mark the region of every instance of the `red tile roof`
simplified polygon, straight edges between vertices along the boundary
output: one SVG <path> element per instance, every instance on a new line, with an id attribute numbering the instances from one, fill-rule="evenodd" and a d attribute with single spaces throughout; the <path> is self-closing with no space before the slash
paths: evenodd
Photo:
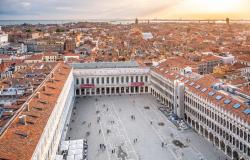
<path id="1" fill-rule="evenodd" d="M 23 108 L 22 110 L 11 123 L 5 131 L 0 138 L 0 159 L 23 160 L 31 159 L 31 158 L 45 127 L 49 117 L 53 110 L 57 100 L 61 92 L 65 82 L 72 68 L 67 65 L 62 63 L 59 63 L 54 73 L 54 77 L 55 81 L 53 82 L 49 80 L 45 82 L 43 86 L 46 86 L 45 92 L 42 87 L 37 90 L 40 92 L 40 99 L 35 96 L 30 99 L 29 104 L 30 111 L 25 111 Z M 19 116 L 26 115 L 27 117 L 27 125 L 19 124 Z"/>

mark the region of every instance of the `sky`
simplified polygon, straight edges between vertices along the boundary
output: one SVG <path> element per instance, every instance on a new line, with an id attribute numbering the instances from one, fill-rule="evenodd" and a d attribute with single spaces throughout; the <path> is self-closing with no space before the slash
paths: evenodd
<path id="1" fill-rule="evenodd" d="M 0 20 L 37 20 L 44 19 L 42 20 L 71 19 L 129 19 L 137 17 L 143 19 L 153 18 L 178 19 L 224 19 L 227 17 L 235 19 L 250 19 L 250 0 L 0 0 Z"/>

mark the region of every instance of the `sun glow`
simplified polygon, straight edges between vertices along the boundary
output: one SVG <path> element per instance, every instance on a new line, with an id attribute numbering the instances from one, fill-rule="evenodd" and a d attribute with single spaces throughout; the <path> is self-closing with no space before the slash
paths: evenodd
<path id="1" fill-rule="evenodd" d="M 207 13 L 225 13 L 237 11 L 241 8 L 241 0 L 189 0 L 189 4 L 193 6 L 195 11 L 196 10 L 201 11 Z"/>

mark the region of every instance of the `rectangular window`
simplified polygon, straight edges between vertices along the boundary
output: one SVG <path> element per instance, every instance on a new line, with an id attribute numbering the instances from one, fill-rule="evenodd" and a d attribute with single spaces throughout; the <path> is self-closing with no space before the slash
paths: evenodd
<path id="1" fill-rule="evenodd" d="M 124 77 L 122 75 L 121 80 L 122 85 L 124 82 Z"/>
<path id="2" fill-rule="evenodd" d="M 141 80 L 139 81 L 143 82 L 143 76 L 141 76 Z"/>
<path id="3" fill-rule="evenodd" d="M 139 80 L 139 77 L 137 75 L 136 77 L 136 82 L 140 81 Z"/>
<path id="4" fill-rule="evenodd" d="M 109 84 L 109 77 L 107 77 L 106 80 L 107 84 Z"/>
<path id="5" fill-rule="evenodd" d="M 102 77 L 102 84 L 104 84 L 104 77 Z"/>

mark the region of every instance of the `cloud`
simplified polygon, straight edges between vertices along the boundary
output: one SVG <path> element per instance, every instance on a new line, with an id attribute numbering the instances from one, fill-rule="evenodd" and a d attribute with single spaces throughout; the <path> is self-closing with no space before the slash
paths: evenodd
<path id="1" fill-rule="evenodd" d="M 21 5 L 26 8 L 31 6 L 31 3 L 29 2 L 21 2 Z"/>
<path id="2" fill-rule="evenodd" d="M 63 11 L 67 10 L 65 11 L 73 10 L 73 8 L 71 7 L 57 7 L 54 9 L 59 10 L 65 10 Z"/>
<path id="3" fill-rule="evenodd" d="M 133 18 L 137 17 L 140 18 L 159 18 L 164 17 L 162 18 L 186 15 L 192 11 L 194 7 L 185 7 L 181 8 L 181 5 L 193 0 L 0 0 L 0 19 L 102 19 L 125 18 Z M 195 5 L 196 9 L 198 7 L 202 9 L 203 8 Z M 238 0 L 241 1 L 249 1 L 247 0 Z"/>

